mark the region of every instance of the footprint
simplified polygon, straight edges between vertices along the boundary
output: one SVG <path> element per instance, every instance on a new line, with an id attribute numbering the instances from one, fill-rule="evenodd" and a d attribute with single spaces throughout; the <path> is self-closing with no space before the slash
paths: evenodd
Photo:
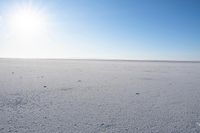
<path id="1" fill-rule="evenodd" d="M 106 130 L 112 128 L 113 125 L 109 124 L 105 124 L 104 123 L 100 124 L 99 128 L 100 126 L 100 131 L 102 132 L 106 132 Z"/>
<path id="2" fill-rule="evenodd" d="M 12 98 L 8 98 L 4 99 L 4 101 L 3 105 L 9 107 L 13 108 L 20 107 L 24 106 L 28 104 L 28 99 L 27 99 L 22 96 L 12 96 Z"/>
<path id="3" fill-rule="evenodd" d="M 140 78 L 143 80 L 154 80 L 152 78 L 144 77 L 145 78 Z"/>
<path id="4" fill-rule="evenodd" d="M 4 129 L 5 128 L 0 128 L 0 131 L 3 131 Z"/>
<path id="5" fill-rule="evenodd" d="M 74 89 L 72 88 L 62 88 L 59 90 L 64 91 L 68 91 Z"/>
<path id="6" fill-rule="evenodd" d="M 154 71 L 151 70 L 145 70 L 144 72 L 150 73 Z"/>

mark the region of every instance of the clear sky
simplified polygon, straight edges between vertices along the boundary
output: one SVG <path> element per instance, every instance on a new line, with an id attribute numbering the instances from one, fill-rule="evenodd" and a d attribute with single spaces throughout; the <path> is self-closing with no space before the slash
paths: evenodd
<path id="1" fill-rule="evenodd" d="M 0 0 L 0 57 L 29 58 L 79 58 L 122 59 L 137 59 L 142 60 L 146 59 L 155 60 L 200 60 L 200 0 L 31 0 Z"/>

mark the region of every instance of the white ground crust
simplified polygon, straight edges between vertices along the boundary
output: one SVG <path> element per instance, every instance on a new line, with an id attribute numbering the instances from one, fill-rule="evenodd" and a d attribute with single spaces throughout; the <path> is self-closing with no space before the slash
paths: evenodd
<path id="1" fill-rule="evenodd" d="M 0 133 L 14 132 L 25 133 L 117 133 L 180 133 L 196 133 L 200 132 L 200 63 L 143 62 L 111 61 L 64 60 L 28 60 L 0 59 Z"/>

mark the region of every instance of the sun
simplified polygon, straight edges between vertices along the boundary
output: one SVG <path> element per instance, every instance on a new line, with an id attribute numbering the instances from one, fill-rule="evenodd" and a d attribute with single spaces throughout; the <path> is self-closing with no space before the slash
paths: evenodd
<path id="1" fill-rule="evenodd" d="M 45 21 L 44 16 L 39 10 L 35 9 L 31 6 L 26 6 L 28 7 L 22 7 L 17 9 L 13 12 L 11 16 L 10 23 L 12 31 L 20 35 L 22 35 L 24 36 L 37 34 L 43 29 L 45 25 Z"/>
<path id="2" fill-rule="evenodd" d="M 43 57 L 48 54 L 49 54 L 49 50 L 44 50 L 49 48 L 49 44 L 51 43 L 49 36 L 53 37 L 52 36 L 52 26 L 51 28 L 52 20 L 50 14 L 46 7 L 47 6 L 41 5 L 43 6 L 36 4 L 38 3 L 26 3 L 21 2 L 23 3 L 15 3 L 6 10 L 4 17 L 4 23 L 5 29 L 7 33 L 6 36 L 8 39 L 6 40 L 8 43 L 7 47 L 7 51 L 11 51 L 10 52 L 13 57 L 26 58 L 30 58 Z"/>

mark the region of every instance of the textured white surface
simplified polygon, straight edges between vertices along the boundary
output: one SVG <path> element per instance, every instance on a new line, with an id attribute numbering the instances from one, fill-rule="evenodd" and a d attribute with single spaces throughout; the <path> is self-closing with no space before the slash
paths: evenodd
<path id="1" fill-rule="evenodd" d="M 0 133 L 14 132 L 25 133 L 103 133 L 134 133 L 132 132 L 141 133 L 191 133 L 200 132 L 200 63 L 145 62 L 113 61 L 99 61 L 77 60 L 28 60 L 0 59 Z"/>

